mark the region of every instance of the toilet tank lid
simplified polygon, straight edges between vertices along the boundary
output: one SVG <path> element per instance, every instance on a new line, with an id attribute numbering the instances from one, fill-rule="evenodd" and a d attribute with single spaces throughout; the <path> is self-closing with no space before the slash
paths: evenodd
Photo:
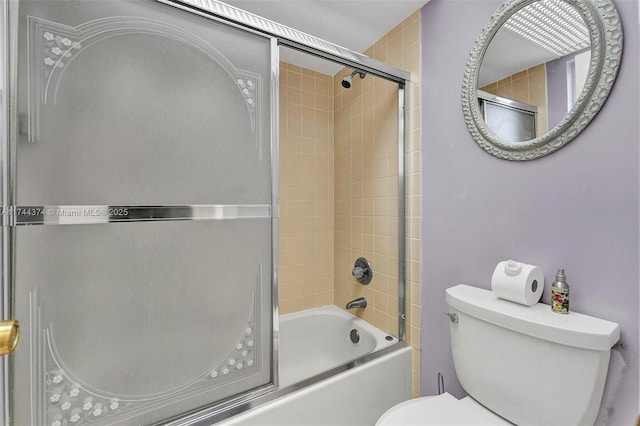
<path id="1" fill-rule="evenodd" d="M 619 339 L 620 335 L 619 324 L 575 312 L 571 312 L 567 315 L 559 314 L 552 312 L 549 305 L 539 303 L 530 307 L 497 298 L 491 291 L 463 284 L 459 284 L 446 290 L 446 300 L 448 305 L 465 314 L 510 330 L 556 343 L 587 349 L 598 350 L 609 350 Z"/>

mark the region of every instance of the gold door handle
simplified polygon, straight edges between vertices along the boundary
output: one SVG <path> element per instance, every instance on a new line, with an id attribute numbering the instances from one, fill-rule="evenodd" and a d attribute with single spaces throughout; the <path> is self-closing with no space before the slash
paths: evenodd
<path id="1" fill-rule="evenodd" d="M 4 321 L 0 321 L 0 356 L 8 354 L 13 353 L 18 343 L 19 337 L 19 324 L 17 320 L 6 320 Z"/>

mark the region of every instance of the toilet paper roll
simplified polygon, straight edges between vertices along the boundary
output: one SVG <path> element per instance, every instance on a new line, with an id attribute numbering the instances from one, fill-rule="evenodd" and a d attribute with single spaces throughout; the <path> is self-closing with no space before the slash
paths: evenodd
<path id="1" fill-rule="evenodd" d="M 544 276 L 542 271 L 539 267 L 518 262 L 511 260 L 499 262 L 493 273 L 491 281 L 491 288 L 494 294 L 499 298 L 528 306 L 532 306 L 539 302 L 544 286 Z"/>

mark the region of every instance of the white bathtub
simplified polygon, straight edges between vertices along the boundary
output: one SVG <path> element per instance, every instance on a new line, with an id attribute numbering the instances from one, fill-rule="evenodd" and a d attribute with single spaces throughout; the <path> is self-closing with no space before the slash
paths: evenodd
<path id="1" fill-rule="evenodd" d="M 398 342 L 398 340 L 334 305 L 327 306 L 285 315 L 280 318 L 280 345 L 279 349 L 280 387 L 285 387 L 341 365 L 365 355 L 390 346 Z M 360 337 L 358 343 L 352 343 L 350 336 L 350 332 L 355 329 Z"/>
<path id="2" fill-rule="evenodd" d="M 336 425 L 354 426 L 361 425 L 373 425 L 388 408 L 411 397 L 411 348 L 402 346 L 396 339 L 389 340 L 384 332 L 333 305 L 281 316 L 280 323 L 280 391 L 286 395 L 219 423 L 225 425 Z M 351 343 L 350 332 L 356 328 L 360 337 L 359 343 Z M 335 374 L 322 374 L 328 370 Z"/>

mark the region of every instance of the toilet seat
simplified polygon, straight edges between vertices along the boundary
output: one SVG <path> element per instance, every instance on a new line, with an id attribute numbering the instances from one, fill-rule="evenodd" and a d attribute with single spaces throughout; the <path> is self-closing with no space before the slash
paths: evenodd
<path id="1" fill-rule="evenodd" d="M 406 401 L 395 406 L 386 411 L 379 419 L 375 426 L 398 426 L 402 425 L 441 426 L 459 426 L 512 425 L 511 423 L 490 411 L 469 396 L 459 400 L 447 392 L 437 396 L 429 396 Z"/>

